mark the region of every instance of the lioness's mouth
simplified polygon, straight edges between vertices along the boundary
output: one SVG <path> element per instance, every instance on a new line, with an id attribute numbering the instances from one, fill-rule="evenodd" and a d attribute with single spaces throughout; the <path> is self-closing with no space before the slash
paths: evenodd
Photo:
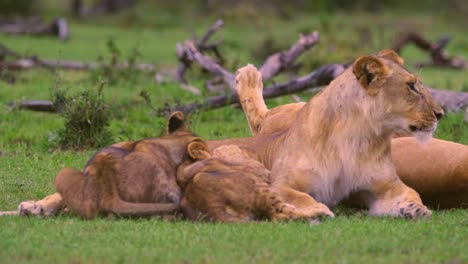
<path id="1" fill-rule="evenodd" d="M 437 126 L 437 124 L 434 125 L 430 127 L 419 127 L 415 125 L 409 125 L 409 130 L 412 132 L 434 132 L 436 130 Z"/>

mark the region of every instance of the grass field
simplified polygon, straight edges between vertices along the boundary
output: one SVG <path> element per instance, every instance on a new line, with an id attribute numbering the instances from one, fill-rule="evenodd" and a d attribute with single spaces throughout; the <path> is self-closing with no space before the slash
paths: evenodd
<path id="1" fill-rule="evenodd" d="M 337 217 L 314 227 L 305 222 L 291 223 L 211 224 L 180 221 L 173 223 L 156 220 L 101 219 L 85 221 L 73 216 L 63 216 L 48 219 L 5 217 L 0 218 L 0 263 L 29 262 L 120 262 L 124 263 L 157 262 L 259 262 L 380 263 L 468 263 L 468 210 L 456 210 L 434 213 L 432 219 L 423 221 L 368 217 L 364 212 L 338 207 L 335 211 Z M 326 16 L 303 15 L 286 22 L 268 18 L 225 20 L 223 52 L 227 58 L 228 66 L 233 69 L 249 62 L 260 64 L 261 59 L 252 56 L 266 38 L 272 38 L 279 47 L 287 47 L 296 41 L 299 32 L 319 30 L 322 41 L 301 59 L 305 66 L 303 73 L 323 63 L 343 63 L 363 54 L 371 53 L 390 46 L 391 40 L 399 30 L 413 28 L 433 39 L 447 32 L 454 36 L 447 51 L 468 58 L 468 37 L 465 26 L 450 18 L 433 15 L 399 14 L 384 13 L 379 15 L 338 13 Z M 92 74 L 60 71 L 35 70 L 17 74 L 17 81 L 13 86 L 0 81 L 0 210 L 12 210 L 23 200 L 38 199 L 53 192 L 53 180 L 59 169 L 68 166 L 82 168 L 95 150 L 75 151 L 63 151 L 53 148 L 53 137 L 65 122 L 58 115 L 23 111 L 10 111 L 8 102 L 26 99 L 50 99 L 54 87 L 76 91 L 97 85 L 96 79 L 91 78 Z M 172 18 L 145 15 L 141 17 L 137 11 L 128 22 L 128 14 L 108 20 L 93 20 L 85 22 L 71 22 L 72 38 L 67 42 L 61 43 L 54 39 L 0 35 L 0 42 L 18 51 L 37 55 L 41 57 L 94 61 L 99 56 L 108 56 L 105 43 L 111 36 L 126 57 L 134 47 L 142 53 L 141 61 L 157 64 L 160 69 L 176 68 L 175 43 L 190 37 L 193 30 L 199 34 L 216 18 L 191 18 L 181 22 Z M 180 89 L 179 85 L 171 82 L 160 84 L 154 82 L 153 77 L 140 74 L 134 82 L 121 80 L 104 88 L 105 96 L 115 114 L 110 126 L 114 142 L 160 135 L 165 119 L 153 115 L 139 94 L 143 89 L 149 93 L 155 107 L 178 100 L 185 102 L 204 99 Z M 218 110 L 198 113 L 191 116 L 192 130 L 207 139 L 249 136 L 249 130 L 242 111 L 229 107 Z M 428 86 L 454 90 L 468 90 L 468 76 L 466 72 L 437 69 L 416 70 L 411 66 L 407 66 L 417 73 Z M 464 122 L 462 114 L 449 114 L 440 124 L 436 137 L 468 144 L 468 123 Z M 402 53 L 408 65 L 427 59 L 426 55 L 413 47 L 409 47 Z M 202 87 L 205 76 L 197 71 L 189 75 L 191 83 Z M 364 28 L 370 28 L 371 40 L 363 44 L 358 32 Z M 291 102 L 290 96 L 267 101 L 270 106 Z M 299 95 L 304 99 L 310 98 L 311 94 L 306 93 Z"/>

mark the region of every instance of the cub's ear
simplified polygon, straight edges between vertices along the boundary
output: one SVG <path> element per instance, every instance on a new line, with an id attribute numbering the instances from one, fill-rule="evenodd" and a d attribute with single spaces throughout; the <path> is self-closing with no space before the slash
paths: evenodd
<path id="1" fill-rule="evenodd" d="M 360 57 L 354 62 L 353 67 L 353 72 L 361 86 L 371 95 L 376 95 L 380 90 L 380 86 L 384 83 L 386 79 L 389 75 L 389 70 L 378 57 L 372 55 L 370 56 Z"/>
<path id="2" fill-rule="evenodd" d="M 184 116 L 182 112 L 178 111 L 171 114 L 168 121 L 167 130 L 168 134 L 171 134 L 177 131 L 188 131 L 188 128 L 184 120 Z"/>
<path id="3" fill-rule="evenodd" d="M 211 155 L 206 144 L 202 141 L 193 141 L 195 142 L 191 142 L 187 147 L 187 151 L 190 157 L 195 160 L 203 160 L 208 158 L 212 156 Z"/>
<path id="4" fill-rule="evenodd" d="M 399 56 L 396 52 L 390 49 L 383 49 L 385 50 L 381 50 L 377 55 L 378 56 L 386 59 L 403 66 L 404 64 L 404 59 Z"/>

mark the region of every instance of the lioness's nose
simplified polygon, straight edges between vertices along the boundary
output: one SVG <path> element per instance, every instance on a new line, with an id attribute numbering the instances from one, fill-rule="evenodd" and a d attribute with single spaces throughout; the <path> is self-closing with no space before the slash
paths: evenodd
<path id="1" fill-rule="evenodd" d="M 441 107 L 440 109 L 433 110 L 434 113 L 438 121 L 439 120 L 444 116 L 444 111 Z"/>

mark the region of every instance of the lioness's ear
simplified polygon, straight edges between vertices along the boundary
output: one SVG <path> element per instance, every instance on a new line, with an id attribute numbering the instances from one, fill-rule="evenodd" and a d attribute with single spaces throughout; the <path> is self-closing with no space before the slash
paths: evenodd
<path id="1" fill-rule="evenodd" d="M 188 130 L 188 128 L 184 120 L 184 116 L 182 112 L 178 111 L 171 114 L 168 121 L 167 130 L 168 134 L 171 134 L 177 131 L 182 130 Z"/>
<path id="2" fill-rule="evenodd" d="M 375 95 L 380 91 L 380 87 L 389 75 L 389 71 L 387 67 L 383 63 L 380 59 L 375 56 L 365 56 L 357 59 L 354 63 L 353 68 L 353 72 L 361 86 L 371 95 Z"/>
<path id="3" fill-rule="evenodd" d="M 204 142 L 200 141 L 194 141 L 196 142 L 191 142 L 187 147 L 187 151 L 190 157 L 195 160 L 201 160 L 209 158 L 211 155 L 206 144 Z"/>
<path id="4" fill-rule="evenodd" d="M 385 50 L 381 50 L 377 55 L 378 56 L 386 59 L 403 66 L 404 64 L 404 59 L 399 56 L 396 52 L 390 49 L 383 49 Z"/>

